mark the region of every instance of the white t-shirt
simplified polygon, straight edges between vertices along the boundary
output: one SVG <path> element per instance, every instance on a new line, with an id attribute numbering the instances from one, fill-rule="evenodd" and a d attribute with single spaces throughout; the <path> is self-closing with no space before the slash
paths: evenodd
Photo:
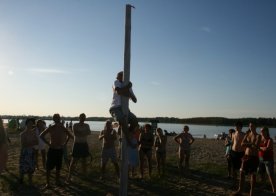
<path id="1" fill-rule="evenodd" d="M 122 88 L 123 86 L 123 82 L 118 81 L 120 80 L 116 80 L 114 81 L 113 90 L 113 97 L 111 105 L 111 108 L 115 108 L 121 106 L 121 96 L 116 93 L 115 89 L 118 88 Z M 134 95 L 133 90 L 132 92 L 132 88 L 129 89 L 130 93 Z"/>
<path id="2" fill-rule="evenodd" d="M 36 145 L 33 147 L 37 150 L 42 150 L 46 148 L 46 144 L 44 142 L 40 137 L 39 135 L 40 135 L 38 128 L 36 128 L 35 132 L 36 130 L 36 136 L 38 140 L 38 145 Z"/>

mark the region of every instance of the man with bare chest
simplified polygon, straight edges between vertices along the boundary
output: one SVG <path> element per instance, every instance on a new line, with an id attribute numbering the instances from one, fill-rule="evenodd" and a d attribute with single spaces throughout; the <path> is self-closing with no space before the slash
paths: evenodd
<path id="1" fill-rule="evenodd" d="M 256 127 L 254 123 L 250 123 L 249 126 L 249 133 L 247 133 L 243 140 L 241 145 L 245 148 L 245 154 L 242 160 L 242 164 L 240 170 L 240 179 L 239 188 L 236 193 L 236 194 L 240 194 L 243 190 L 245 179 L 245 174 L 250 174 L 251 176 L 251 181 L 250 186 L 251 184 L 250 191 L 250 195 L 254 194 L 253 193 L 253 190 L 255 186 L 256 182 L 256 174 L 259 164 L 258 151 L 261 140 L 261 136 L 256 132 Z"/>
<path id="2" fill-rule="evenodd" d="M 45 188 L 47 188 L 51 185 L 49 183 L 50 177 L 50 173 L 52 169 L 56 168 L 56 185 L 60 185 L 60 172 L 62 165 L 63 152 L 63 148 L 66 143 L 67 140 L 68 142 L 68 137 L 72 137 L 73 138 L 72 134 L 65 128 L 61 122 L 60 115 L 58 114 L 54 114 L 53 117 L 54 125 L 49 126 L 49 127 L 40 134 L 40 138 L 49 146 L 49 149 L 47 154 L 46 171 L 46 180 L 47 182 Z M 45 135 L 46 135 L 49 134 L 50 136 L 50 141 L 45 140 Z"/>
<path id="3" fill-rule="evenodd" d="M 237 182 L 237 173 L 240 169 L 242 160 L 242 158 L 244 155 L 245 147 L 242 146 L 242 142 L 244 138 L 245 134 L 242 130 L 243 125 L 242 122 L 238 121 L 235 125 L 236 132 L 232 135 L 232 142 L 233 140 L 232 149 L 230 155 L 232 160 L 233 170 L 233 176 L 234 186 Z"/>

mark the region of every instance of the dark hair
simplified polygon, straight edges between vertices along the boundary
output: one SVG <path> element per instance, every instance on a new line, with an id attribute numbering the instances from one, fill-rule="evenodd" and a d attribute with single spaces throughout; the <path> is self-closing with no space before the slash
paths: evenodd
<path id="1" fill-rule="evenodd" d="M 33 122 L 31 123 L 35 124 L 35 118 L 27 118 L 25 122 L 25 126 L 26 125 L 30 122 Z"/>
<path id="2" fill-rule="evenodd" d="M 265 133 L 269 138 L 270 136 L 270 135 L 268 127 L 263 127 L 262 131 L 263 129 L 263 133 L 264 131 Z"/>
<path id="3" fill-rule="evenodd" d="M 233 129 L 229 129 L 229 133 L 231 134 L 235 132 L 235 130 Z"/>
<path id="4" fill-rule="evenodd" d="M 241 121 L 237 121 L 235 124 L 236 127 L 241 127 L 242 128 L 243 127 L 243 123 Z"/>
<path id="5" fill-rule="evenodd" d="M 151 125 L 147 123 L 147 124 L 144 125 L 145 128 L 147 128 L 151 129 Z"/>

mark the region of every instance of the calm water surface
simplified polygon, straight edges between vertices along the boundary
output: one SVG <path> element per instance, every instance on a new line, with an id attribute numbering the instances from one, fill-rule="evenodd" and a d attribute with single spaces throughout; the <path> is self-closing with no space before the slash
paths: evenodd
<path id="1" fill-rule="evenodd" d="M 217 134 L 224 132 L 227 133 L 230 128 L 234 128 L 234 126 L 224 126 L 204 125 L 188 125 L 190 128 L 190 132 L 194 137 L 198 137 L 202 138 L 204 134 L 209 138 L 214 138 L 214 135 Z M 169 132 L 173 132 L 178 133 L 182 132 L 184 124 L 163 123 L 162 123 L 158 123 L 158 127 L 163 128 L 161 129 L 166 130 Z M 103 121 L 87 121 L 85 122 L 89 124 L 91 130 L 95 131 L 99 131 L 103 130 L 105 122 Z M 270 128 L 270 133 L 273 138 L 276 136 L 276 128 Z M 53 122 L 51 121 L 46 121 L 47 125 L 51 124 Z M 248 130 L 248 127 L 244 127 L 243 130 L 244 132 Z M 257 128 L 257 132 L 260 133 L 260 128 Z M 78 121 L 73 121 L 74 124 Z M 140 123 L 142 125 L 146 123 Z"/>

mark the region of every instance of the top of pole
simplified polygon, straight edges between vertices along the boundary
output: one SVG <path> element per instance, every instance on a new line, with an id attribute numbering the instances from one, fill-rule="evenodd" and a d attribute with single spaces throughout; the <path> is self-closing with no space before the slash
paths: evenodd
<path id="1" fill-rule="evenodd" d="M 130 7 L 135 9 L 135 7 L 134 6 L 130 4 L 126 4 L 127 7 Z"/>

